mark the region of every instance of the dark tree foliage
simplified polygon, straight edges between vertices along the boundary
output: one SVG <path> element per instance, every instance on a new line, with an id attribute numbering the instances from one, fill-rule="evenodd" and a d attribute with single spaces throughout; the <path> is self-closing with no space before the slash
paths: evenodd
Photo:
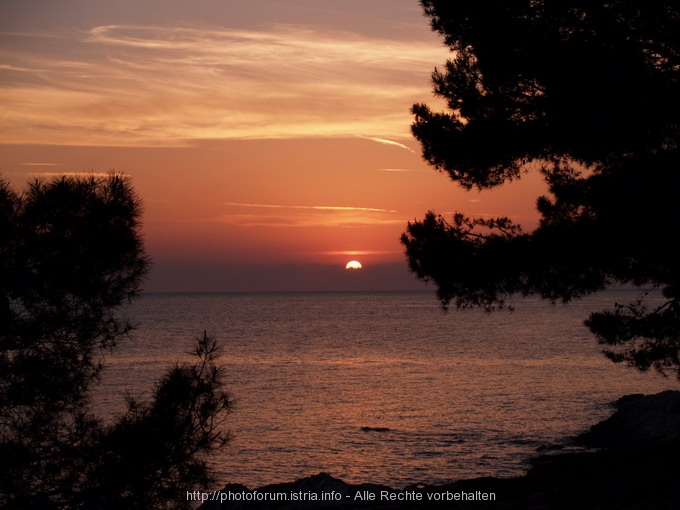
<path id="1" fill-rule="evenodd" d="M 206 463 L 207 455 L 225 446 L 231 437 L 223 431 L 224 422 L 232 404 L 229 395 L 223 391 L 223 370 L 214 363 L 220 348 L 213 338 L 204 333 L 203 338 L 199 339 L 194 354 L 198 361 L 193 364 L 179 364 L 168 371 L 158 384 L 151 403 L 141 403 L 132 397 L 128 397 L 128 410 L 115 425 L 104 429 L 99 441 L 99 460 L 95 463 L 94 484 L 89 484 L 82 495 L 90 508 L 114 509 L 125 508 L 191 508 L 185 493 L 193 488 L 205 488 L 214 482 Z"/>
<path id="2" fill-rule="evenodd" d="M 645 370 L 680 371 L 680 208 L 678 204 L 680 185 L 680 1 L 621 0 L 530 0 L 455 2 L 444 0 L 421 0 L 424 11 L 453 53 L 444 68 L 433 71 L 434 92 L 448 102 L 448 112 L 435 112 L 422 103 L 414 105 L 413 135 L 421 142 L 424 159 L 466 189 L 487 189 L 521 177 L 529 168 L 540 168 L 550 193 L 536 201 L 541 222 L 533 232 L 526 232 L 506 218 L 482 219 L 456 215 L 451 221 L 429 212 L 422 221 L 411 222 L 402 237 L 411 270 L 422 279 L 435 282 L 443 305 L 502 307 L 509 295 L 537 295 L 553 301 L 568 301 L 619 283 L 662 289 L 664 304 L 651 307 L 642 300 L 591 315 L 586 322 L 610 358 Z"/>
<path id="3" fill-rule="evenodd" d="M 222 389 L 221 371 L 214 363 L 217 347 L 207 335 L 197 343 L 196 364 L 176 366 L 159 382 L 153 402 L 144 405 L 130 399 L 127 412 L 114 424 L 105 424 L 90 412 L 89 392 L 102 371 L 105 357 L 134 327 L 123 315 L 123 304 L 137 296 L 149 265 L 140 235 L 140 204 L 127 177 L 113 174 L 105 178 L 58 178 L 48 182 L 34 181 L 22 195 L 13 191 L 6 181 L 0 181 L 0 506 L 11 508 L 179 508 L 187 506 L 184 490 L 192 486 L 204 487 L 209 480 L 204 456 L 229 438 L 220 429 L 231 402 Z"/>

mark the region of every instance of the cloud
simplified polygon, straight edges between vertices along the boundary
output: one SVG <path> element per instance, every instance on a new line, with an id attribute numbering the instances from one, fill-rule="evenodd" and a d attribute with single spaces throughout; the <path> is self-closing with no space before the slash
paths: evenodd
<path id="1" fill-rule="evenodd" d="M 406 145 L 395 141 L 382 138 L 372 137 L 362 137 L 378 143 L 395 146 L 406 150 L 412 153 L 415 153 L 415 151 Z"/>
<path id="2" fill-rule="evenodd" d="M 0 46 L 0 59 L 3 63 L 0 76 L 0 131 L 2 143 L 35 143 L 79 145 L 178 146 L 205 139 L 291 138 L 329 136 L 351 137 L 356 135 L 411 150 L 397 140 L 410 138 L 410 104 L 431 98 L 429 78 L 432 67 L 447 57 L 435 39 L 430 43 L 369 38 L 348 32 L 315 30 L 301 26 L 273 25 L 260 30 L 108 25 L 58 38 L 3 34 L 11 43 Z"/>
<path id="3" fill-rule="evenodd" d="M 287 205 L 228 202 L 224 204 L 235 210 L 220 217 L 220 221 L 240 226 L 295 227 L 311 227 L 315 226 L 336 227 L 364 227 L 374 225 L 380 225 L 403 224 L 403 219 L 393 217 L 396 210 L 366 207 L 315 205 Z M 247 212 L 252 209 L 262 209 L 268 212 L 262 214 Z M 271 208 L 282 211 L 279 215 L 272 217 L 270 212 Z"/>
<path id="4" fill-rule="evenodd" d="M 260 204 L 231 202 L 226 202 L 225 205 L 243 207 L 266 208 L 291 209 L 319 210 L 322 211 L 338 211 L 345 212 L 349 211 L 372 212 L 390 212 L 388 213 L 398 212 L 395 210 L 363 207 L 345 206 L 319 206 L 297 205 Z"/>
<path id="5" fill-rule="evenodd" d="M 43 177 L 45 178 L 54 177 L 106 177 L 112 174 L 109 173 L 97 172 L 74 172 L 70 171 L 60 172 L 50 172 L 45 171 L 41 172 L 29 172 L 25 175 L 39 178 Z"/>
<path id="6" fill-rule="evenodd" d="M 393 173 L 409 173 L 413 172 L 420 173 L 431 173 L 431 169 L 419 169 L 397 168 L 379 168 L 374 171 Z"/>
<path id="7" fill-rule="evenodd" d="M 311 254 L 320 254 L 333 256 L 334 255 L 361 256 L 364 255 L 389 255 L 397 253 L 402 253 L 402 251 L 388 250 L 344 250 L 342 251 L 335 251 L 313 252 L 308 252 Z"/>

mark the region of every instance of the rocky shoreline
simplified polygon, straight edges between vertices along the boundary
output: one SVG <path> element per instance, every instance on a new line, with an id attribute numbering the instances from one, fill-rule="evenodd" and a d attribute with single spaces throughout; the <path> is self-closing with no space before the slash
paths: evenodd
<path id="1" fill-rule="evenodd" d="M 382 509 L 438 508 L 516 510 L 522 509 L 667 510 L 680 508 L 680 391 L 667 391 L 654 395 L 628 395 L 615 402 L 616 411 L 612 416 L 570 441 L 568 446 L 579 447 L 579 452 L 557 447 L 535 458 L 527 474 L 516 478 L 476 478 L 439 486 L 415 485 L 400 490 L 373 484 L 351 485 L 324 473 L 288 483 L 274 484 L 253 490 L 238 484 L 229 484 L 219 493 L 206 494 L 210 499 L 201 506 L 201 510 L 226 510 L 343 508 Z"/>

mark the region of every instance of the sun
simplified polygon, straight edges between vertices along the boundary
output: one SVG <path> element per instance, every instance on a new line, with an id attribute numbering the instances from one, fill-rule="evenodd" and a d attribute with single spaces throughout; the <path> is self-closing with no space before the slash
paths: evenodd
<path id="1" fill-rule="evenodd" d="M 355 260 L 351 260 L 353 261 L 350 261 L 346 264 L 345 269 L 356 270 L 360 269 L 362 268 L 362 264 Z"/>

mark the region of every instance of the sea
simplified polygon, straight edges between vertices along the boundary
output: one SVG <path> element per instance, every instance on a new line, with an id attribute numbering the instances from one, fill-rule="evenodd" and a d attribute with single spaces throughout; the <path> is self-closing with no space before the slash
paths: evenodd
<path id="1" fill-rule="evenodd" d="M 679 388 L 677 379 L 614 364 L 602 355 L 601 348 L 582 322 L 590 312 L 639 298 L 639 289 L 617 289 L 562 306 L 527 297 L 513 301 L 514 311 L 443 310 L 433 292 L 245 293 L 146 293 L 124 312 L 140 325 L 107 361 L 105 372 L 94 394 L 96 409 L 108 420 L 123 411 L 125 392 L 147 399 L 155 383 L 173 363 L 189 361 L 188 352 L 205 330 L 224 346 L 219 362 L 225 367 L 226 386 L 235 403 L 226 425 L 234 439 L 211 460 L 219 485 L 238 483 L 254 488 L 273 483 L 286 482 L 324 472 L 350 483 L 370 482 L 401 488 L 414 484 L 441 484 L 472 477 L 522 475 L 539 449 L 568 443 L 568 439 L 613 413 L 612 402 L 628 393 L 650 393 Z"/>

